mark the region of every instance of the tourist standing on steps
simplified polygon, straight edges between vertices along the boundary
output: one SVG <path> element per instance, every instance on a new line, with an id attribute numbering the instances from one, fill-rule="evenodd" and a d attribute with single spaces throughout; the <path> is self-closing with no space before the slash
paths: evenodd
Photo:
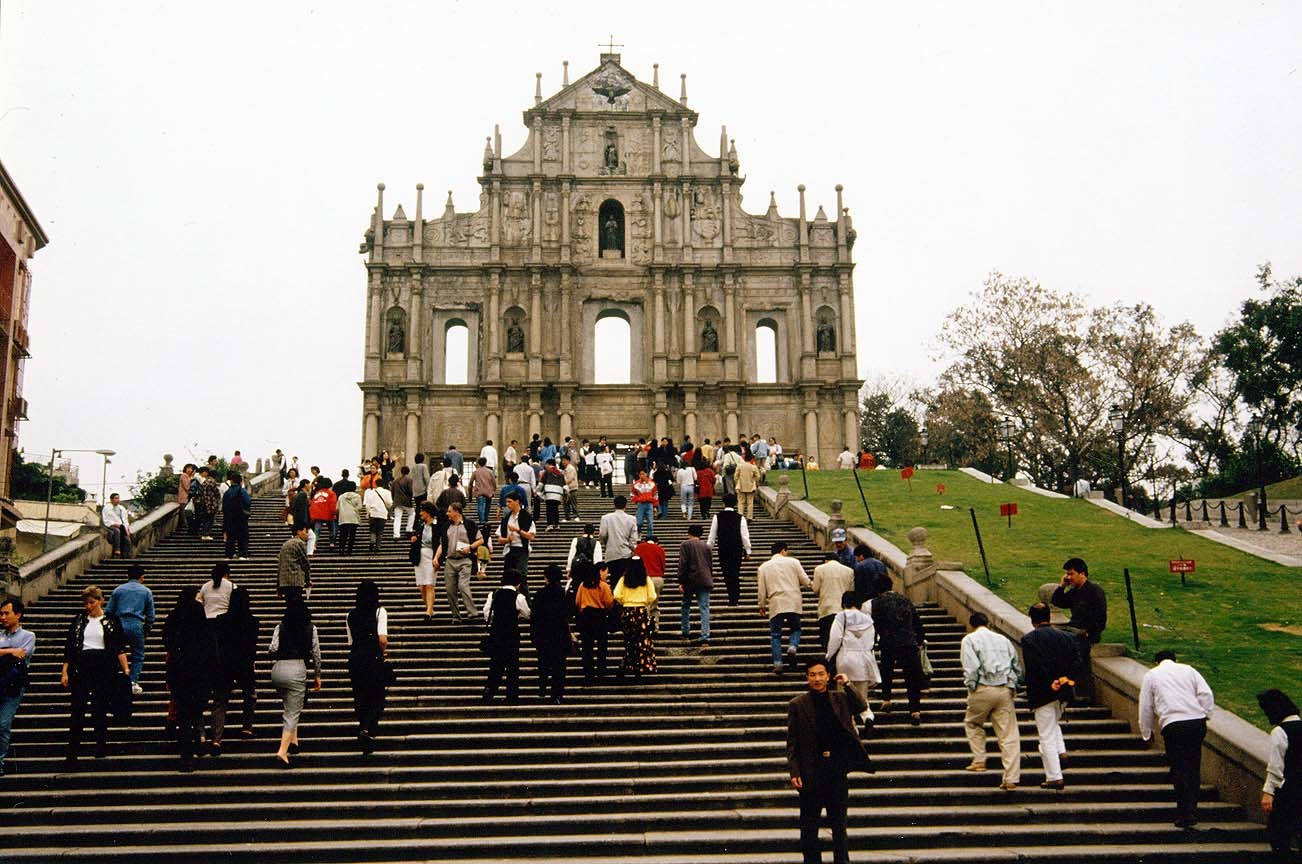
<path id="1" fill-rule="evenodd" d="M 1276 859 L 1281 862 L 1289 861 L 1291 841 L 1302 833 L 1302 718 L 1297 705 L 1279 689 L 1270 689 L 1257 695 L 1258 702 L 1273 728 L 1270 734 L 1270 749 L 1260 806 L 1267 815 L 1267 835 Z M 3 742 L 0 742 L 0 758 L 3 758 Z"/>
<path id="2" fill-rule="evenodd" d="M 834 664 L 835 670 L 846 677 L 846 684 L 861 696 L 865 707 L 860 711 L 859 719 L 866 724 L 870 724 L 876 719 L 868 704 L 869 692 L 880 680 L 880 672 L 873 654 L 875 639 L 875 628 L 871 616 L 861 610 L 858 596 L 852 589 L 842 593 L 840 612 L 834 616 L 826 646 L 827 661 Z"/>
<path id="3" fill-rule="evenodd" d="M 31 657 L 36 643 L 35 636 L 21 626 L 24 606 L 20 598 L 14 597 L 0 601 L 0 777 L 4 777 L 4 761 L 8 753 L 13 721 L 26 688 Z"/>
<path id="4" fill-rule="evenodd" d="M 1075 637 L 1050 625 L 1051 610 L 1046 604 L 1036 603 L 1027 611 L 1034 629 L 1020 639 L 1025 670 L 1027 699 L 1035 718 L 1040 754 L 1046 777 L 1040 787 L 1062 791 L 1065 787 L 1060 758 L 1067 752 L 1060 725 L 1066 704 L 1073 698 L 1073 685 L 1081 674 L 1081 660 Z"/>
<path id="5" fill-rule="evenodd" d="M 1008 638 L 989 629 L 987 616 L 976 611 L 969 617 L 969 626 L 974 629 L 961 640 L 960 653 L 964 683 L 968 692 L 966 713 L 964 719 L 965 731 L 972 756 L 968 771 L 984 771 L 986 766 L 986 737 L 984 726 L 988 719 L 992 724 L 998 740 L 1003 771 L 1000 788 L 1006 791 L 1013 791 L 1020 782 L 1020 737 L 1014 705 L 1014 694 L 1022 682 L 1022 671 L 1015 648 Z"/>
<path id="6" fill-rule="evenodd" d="M 410 540 L 411 544 L 419 544 L 418 560 L 414 564 L 414 577 L 425 608 L 424 612 L 426 624 L 432 621 L 435 598 L 435 549 L 440 540 L 437 523 L 437 509 L 433 503 L 426 501 L 419 507 L 418 516 L 421 527 L 419 532 L 413 534 Z"/>
<path id="7" fill-rule="evenodd" d="M 700 637 L 696 644 L 702 648 L 707 647 L 711 637 L 709 596 L 713 583 L 710 546 L 702 539 L 702 525 L 694 523 L 688 526 L 688 537 L 680 546 L 678 558 L 678 574 L 682 595 L 680 629 L 683 640 L 691 640 L 691 607 L 694 602 L 699 609 Z"/>
<path id="8" fill-rule="evenodd" d="M 228 610 L 213 621 L 220 660 L 219 674 L 214 684 L 211 741 L 214 754 L 219 754 L 224 738 L 227 712 L 232 694 L 237 690 L 242 694 L 242 725 L 240 735 L 244 738 L 253 738 L 256 703 L 255 664 L 260 621 L 251 611 L 250 595 L 247 588 L 237 587 L 231 592 Z"/>
<path id="9" fill-rule="evenodd" d="M 202 515 L 199 532 L 202 540 L 210 541 L 214 539 L 212 533 L 216 517 L 221 508 L 222 494 L 219 487 L 219 482 L 213 469 L 206 466 L 199 471 L 202 478 L 199 490 L 199 496 L 196 502 L 196 516 L 202 504 Z M 193 483 L 191 489 L 193 495 Z"/>
<path id="10" fill-rule="evenodd" d="M 614 459 L 612 454 L 608 447 L 599 447 L 594 458 L 596 464 L 600 489 L 600 497 L 605 498 L 613 497 L 613 487 Z"/>
<path id="11" fill-rule="evenodd" d="M 582 534 L 572 540 L 567 555 L 565 569 L 573 581 L 579 579 L 573 572 L 575 565 L 582 562 L 593 563 L 604 561 L 604 553 L 600 542 L 596 537 L 596 526 L 592 523 L 586 523 L 582 529 Z"/>
<path id="12" fill-rule="evenodd" d="M 125 647 L 130 653 L 130 676 L 133 695 L 140 695 L 143 691 L 138 683 L 143 665 L 145 640 L 154 623 L 155 613 L 153 595 L 150 589 L 144 585 L 144 567 L 134 562 L 128 569 L 126 582 L 114 589 L 105 610 L 120 622 Z"/>
<path id="13" fill-rule="evenodd" d="M 102 507 L 101 517 L 103 526 L 107 531 L 112 550 L 112 557 L 132 558 L 132 544 L 128 511 L 120 504 L 120 496 L 114 492 L 109 498 L 109 502 Z"/>
<path id="14" fill-rule="evenodd" d="M 657 504 L 658 508 L 657 516 L 661 519 L 666 519 L 668 514 L 668 506 L 673 494 L 673 474 L 668 461 L 656 463 L 651 479 L 656 485 Z M 648 528 L 648 534 L 652 529 Z"/>
<path id="15" fill-rule="evenodd" d="M 375 553 L 380 549 L 384 526 L 387 522 L 392 503 L 392 498 L 387 486 L 381 481 L 377 485 L 367 488 L 363 496 L 363 505 L 367 512 L 369 528 L 368 552 Z"/>
<path id="16" fill-rule="evenodd" d="M 650 535 L 634 547 L 634 556 L 640 559 L 657 597 L 663 594 L 664 578 L 667 566 L 666 553 L 654 535 Z M 658 599 L 648 607 L 653 633 L 659 633 L 660 617 L 659 603 Z"/>
<path id="17" fill-rule="evenodd" d="M 622 605 L 621 624 L 624 637 L 624 652 L 619 674 L 621 678 L 631 676 L 636 680 L 641 680 L 642 674 L 656 671 L 656 658 L 649 607 L 656 602 L 658 596 L 654 586 L 648 578 L 642 560 L 634 556 L 629 561 L 613 592 L 614 600 Z"/>
<path id="18" fill-rule="evenodd" d="M 1156 666 L 1149 670 L 1142 679 L 1138 711 L 1140 731 L 1145 743 L 1153 746 L 1155 726 L 1161 731 L 1176 799 L 1176 827 L 1191 829 L 1197 824 L 1197 802 L 1200 785 L 1201 747 L 1206 734 L 1207 722 L 1215 707 L 1213 694 L 1202 675 L 1192 667 L 1177 662 L 1174 650 L 1161 650 L 1155 656 Z"/>
<path id="19" fill-rule="evenodd" d="M 320 691 L 322 686 L 321 671 L 321 654 L 317 627 L 312 623 L 311 613 L 301 597 L 290 598 L 280 622 L 274 629 L 269 647 L 269 654 L 272 661 L 271 681 L 282 700 L 282 733 L 276 757 L 278 767 L 291 768 L 290 756 L 298 753 L 299 747 L 298 729 L 306 697 L 307 682 L 310 674 L 314 681 L 313 690 Z"/>
<path id="20" fill-rule="evenodd" d="M 464 505 L 453 501 L 445 514 L 445 521 L 440 530 L 433 561 L 433 570 L 438 571 L 442 565 L 443 578 L 449 606 L 454 622 L 472 621 L 478 616 L 471 591 L 471 564 L 484 541 L 475 522 L 464 517 Z"/>
<path id="21" fill-rule="evenodd" d="M 740 571 L 742 562 L 751 556 L 751 544 L 747 519 L 736 510 L 737 497 L 729 492 L 723 496 L 724 509 L 713 517 L 707 541 L 708 546 L 717 552 L 721 573 L 725 583 L 730 607 L 740 603 Z"/>
<path id="22" fill-rule="evenodd" d="M 512 439 L 503 454 L 503 461 L 504 477 L 508 478 L 513 475 L 515 467 L 519 460 L 518 449 L 518 440 Z M 497 468 L 490 461 L 490 467 Z M 485 455 L 481 450 L 481 456 Z"/>
<path id="23" fill-rule="evenodd" d="M 490 516 L 492 499 L 497 491 L 497 484 L 495 475 L 485 457 L 481 456 L 478 460 L 475 468 L 471 475 L 467 490 L 467 494 L 474 499 L 477 508 L 478 524 L 486 525 Z"/>
<path id="24" fill-rule="evenodd" d="M 181 590 L 174 607 L 163 625 L 163 641 L 166 652 L 166 680 L 175 708 L 177 745 L 181 761 L 181 770 L 188 773 L 194 770 L 194 759 L 199 746 L 205 711 L 212 697 L 214 682 L 220 674 L 220 661 L 214 631 L 195 592 L 187 587 Z"/>
<path id="25" fill-rule="evenodd" d="M 682 515 L 689 520 L 693 518 L 695 509 L 697 484 L 698 480 L 696 469 L 690 464 L 685 464 L 677 469 L 676 481 L 680 491 Z"/>
<path id="26" fill-rule="evenodd" d="M 298 481 L 296 492 L 291 493 L 292 497 L 290 504 L 291 529 L 296 532 L 300 527 L 310 531 L 311 522 L 310 509 L 311 498 L 309 490 L 311 482 L 305 478 Z"/>
<path id="27" fill-rule="evenodd" d="M 322 535 L 327 533 L 337 517 L 337 499 L 329 479 L 319 475 L 313 483 L 309 513 L 311 521 L 311 529 L 307 542 L 307 555 L 314 556 L 318 543 L 322 542 Z"/>
<path id="28" fill-rule="evenodd" d="M 567 658 L 571 650 L 572 638 L 570 628 L 571 609 L 563 582 L 563 572 L 559 564 L 549 564 L 545 571 L 545 585 L 534 594 L 531 620 L 531 640 L 537 655 L 540 700 L 558 704 L 562 701 L 565 692 Z"/>
<path id="29" fill-rule="evenodd" d="M 503 570 L 515 573 L 516 577 L 512 584 L 522 591 L 526 590 L 530 544 L 536 536 L 535 524 L 529 512 L 523 509 L 520 492 L 511 492 L 506 499 L 506 507 L 499 524 L 498 535 L 503 547 Z"/>
<path id="30" fill-rule="evenodd" d="M 482 699 L 486 701 L 493 699 L 505 678 L 506 702 L 519 702 L 519 667 L 520 639 L 519 620 L 530 618 L 531 610 L 521 587 L 520 571 L 508 567 L 504 569 L 499 589 L 490 594 L 481 612 L 487 622 L 488 633 L 484 645 L 489 656 L 489 667 Z"/>
<path id="31" fill-rule="evenodd" d="M 855 577 L 854 588 L 861 598 L 861 602 L 867 602 L 882 594 L 892 590 L 893 584 L 885 563 L 874 557 L 866 544 L 860 544 L 854 548 L 855 563 L 853 567 Z"/>
<path id="32" fill-rule="evenodd" d="M 834 621 L 842 609 L 842 596 L 847 592 L 853 592 L 855 587 L 854 571 L 839 561 L 837 552 L 830 550 L 823 553 L 823 562 L 813 569 L 812 590 L 818 595 L 818 625 L 821 647 L 832 665 L 828 667 L 832 672 L 841 671 L 831 660 L 833 653 L 830 647 L 829 639 Z"/>
<path id="33" fill-rule="evenodd" d="M 213 565 L 210 579 L 201 586 L 195 598 L 201 604 L 208 619 L 214 619 L 223 614 L 228 610 L 232 592 L 236 586 L 229 578 L 230 565 L 223 560 Z"/>
<path id="34" fill-rule="evenodd" d="M 240 560 L 249 560 L 249 520 L 251 512 L 251 496 L 242 484 L 242 477 L 238 472 L 228 472 L 227 479 L 230 485 L 222 497 L 223 531 L 225 538 L 225 552 L 228 559 L 238 556 Z"/>
<path id="35" fill-rule="evenodd" d="M 791 700 L 788 706 L 786 751 L 791 785 L 799 792 L 801 845 L 804 864 L 818 864 L 821 860 L 819 837 L 820 816 L 825 811 L 831 831 L 834 864 L 849 864 L 847 826 L 848 772 L 854 770 L 872 771 L 852 717 L 866 708 L 855 689 L 828 690 L 830 678 L 825 661 L 816 658 L 808 663 L 806 669 L 807 692 Z M 837 685 L 844 685 L 847 680 L 844 675 L 836 675 Z"/>
<path id="36" fill-rule="evenodd" d="M 415 509 L 427 499 L 428 488 L 430 477 L 429 469 L 425 462 L 425 453 L 417 453 L 414 457 L 414 463 L 411 467 L 413 505 Z"/>
<path id="37" fill-rule="evenodd" d="M 609 566 L 610 578 L 616 580 L 622 576 L 638 541 L 638 525 L 636 520 L 626 512 L 627 500 L 622 494 L 614 497 L 612 512 L 603 515 L 599 524 L 599 539 L 604 548 L 604 557 Z"/>
<path id="38" fill-rule="evenodd" d="M 848 536 L 845 528 L 834 528 L 831 533 L 831 539 L 836 560 L 853 570 L 856 563 L 855 552 L 848 542 Z"/>
<path id="39" fill-rule="evenodd" d="M 405 465 L 399 469 L 399 475 L 395 480 L 390 491 L 392 496 L 393 506 L 393 524 L 392 535 L 395 540 L 404 532 L 410 533 L 414 528 L 416 517 L 414 498 L 414 489 L 410 467 Z M 407 520 L 407 525 L 403 525 L 404 515 Z"/>
<path id="40" fill-rule="evenodd" d="M 1053 593 L 1050 601 L 1053 606 L 1072 610 L 1071 622 L 1060 628 L 1078 637 L 1078 646 L 1082 659 L 1082 673 L 1075 691 L 1080 698 L 1089 699 L 1093 693 L 1090 653 L 1092 645 L 1099 643 L 1107 622 L 1107 602 L 1105 592 L 1099 585 L 1088 578 L 1088 567 L 1081 558 L 1072 557 L 1063 564 L 1064 573 L 1059 586 Z"/>
<path id="41" fill-rule="evenodd" d="M 654 532 L 655 511 L 657 506 L 658 494 L 657 486 L 650 478 L 645 470 L 640 470 L 635 481 L 631 485 L 631 492 L 632 500 L 636 507 L 636 525 L 639 533 L 649 534 Z M 643 533 L 643 526 L 645 521 L 646 528 Z"/>
<path id="42" fill-rule="evenodd" d="M 613 593 L 608 581 L 608 566 L 605 562 L 598 563 L 576 560 L 572 573 L 572 579 L 578 583 L 574 600 L 581 643 L 585 687 L 606 676 L 610 618 L 614 605 Z"/>
<path id="43" fill-rule="evenodd" d="M 358 741 L 363 755 L 370 755 L 374 749 L 375 734 L 385 707 L 388 683 L 388 670 L 386 659 L 388 639 L 387 627 L 388 613 L 380 604 L 380 590 L 373 580 L 365 579 L 360 582 L 356 591 L 354 608 L 346 615 L 346 638 L 349 649 L 348 666 L 356 719 L 358 723 Z"/>
<path id="44" fill-rule="evenodd" d="M 549 533 L 559 528 L 561 507 L 565 496 L 565 478 L 563 472 L 557 467 L 554 459 L 548 459 L 544 464 L 544 469 L 540 485 L 546 511 L 546 524 L 545 533 Z"/>
<path id="45" fill-rule="evenodd" d="M 190 487 L 193 481 L 197 468 L 193 463 L 186 463 L 178 479 L 178 486 L 177 501 L 179 508 L 178 514 L 177 533 L 187 533 L 191 530 L 192 522 L 190 515 L 194 509 L 190 502 Z"/>
<path id="46" fill-rule="evenodd" d="M 66 633 L 60 679 L 61 687 L 71 690 L 70 721 L 66 758 L 69 763 L 78 759 L 86 711 L 89 706 L 95 729 L 95 757 L 106 756 L 108 713 L 118 675 L 129 676 L 128 660 L 120 619 L 105 612 L 103 592 L 93 584 L 80 592 L 84 609 L 72 621 Z"/>
<path id="47" fill-rule="evenodd" d="M 308 526 L 296 526 L 291 536 L 287 539 L 278 552 L 278 594 L 288 603 L 295 599 L 302 599 L 311 586 L 310 561 L 307 555 Z"/>
<path id="48" fill-rule="evenodd" d="M 566 456 L 561 459 L 563 476 L 565 481 L 564 506 L 563 520 L 575 522 L 579 521 L 580 517 L 577 498 L 580 482 L 575 460 Z"/>
<path id="49" fill-rule="evenodd" d="M 771 546 L 771 558 L 759 566 L 757 577 L 757 591 L 760 614 L 769 618 L 771 649 L 774 673 L 781 674 L 788 665 L 795 665 L 801 634 L 801 609 L 803 605 L 802 589 L 812 588 L 812 582 L 797 559 L 791 556 L 786 541 L 775 541 Z M 782 646 L 782 631 L 785 627 L 788 634 L 785 664 Z"/>
<path id="50" fill-rule="evenodd" d="M 478 458 L 484 459 L 487 466 L 493 473 L 496 477 L 499 466 L 499 460 L 498 453 L 492 439 L 487 439 L 480 451 Z"/>
<path id="51" fill-rule="evenodd" d="M 365 511 L 362 498 L 355 490 L 349 490 L 338 494 L 337 504 L 338 508 L 338 544 L 340 553 L 349 556 L 353 554 L 355 547 L 357 533 Z"/>
<path id="52" fill-rule="evenodd" d="M 891 708 L 895 668 L 899 667 L 905 679 L 911 723 L 918 726 L 921 722 L 920 701 L 923 677 L 919 650 L 926 640 L 920 616 L 911 601 L 900 593 L 890 590 L 871 600 L 870 612 L 877 630 L 881 662 L 883 711 Z"/>
<path id="53" fill-rule="evenodd" d="M 697 450 L 692 463 L 696 473 L 696 496 L 701 518 L 709 519 L 713 499 L 715 495 L 716 474 L 709 462 L 703 455 L 701 450 Z"/>
<path id="54" fill-rule="evenodd" d="M 747 520 L 754 520 L 754 501 L 762 474 L 753 457 L 748 454 L 743 454 L 743 460 L 737 465 L 734 477 L 741 513 Z"/>
<path id="55" fill-rule="evenodd" d="M 444 454 L 443 458 L 446 465 L 451 468 L 453 472 L 459 476 L 464 475 L 464 457 L 454 444 L 449 444 L 447 450 Z"/>

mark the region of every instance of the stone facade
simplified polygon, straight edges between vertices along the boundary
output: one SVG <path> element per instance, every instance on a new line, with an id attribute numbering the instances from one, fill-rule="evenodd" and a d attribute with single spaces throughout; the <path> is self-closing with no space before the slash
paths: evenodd
<path id="1" fill-rule="evenodd" d="M 362 455 L 387 447 L 394 452 L 442 451 L 449 442 L 473 453 L 484 439 L 526 441 L 533 434 L 624 439 L 647 434 L 714 438 L 754 432 L 777 436 L 786 449 L 830 457 L 859 436 L 851 248 L 855 237 L 837 185 L 837 218 L 806 217 L 802 185 L 798 218 L 779 216 L 772 192 L 766 212 L 756 215 L 743 211 L 738 155 L 724 128 L 716 155 L 708 155 L 694 139 L 697 114 L 687 108 L 686 77 L 677 101 L 659 90 L 658 69 L 651 84 L 638 81 L 621 66 L 619 54 L 602 54 L 599 67 L 544 101 L 539 77 L 534 106 L 523 113 L 528 136 L 521 150 L 503 157 L 500 132 L 485 143 L 478 210 L 457 213 L 449 196 L 441 217 L 423 218 L 423 186 L 417 185 L 414 220 L 400 206 L 384 219 L 384 184 L 362 247 L 368 272 Z M 630 385 L 595 384 L 594 326 L 613 314 L 631 325 Z M 444 366 L 448 331 L 466 327 L 469 358 L 466 384 L 448 384 Z M 777 382 L 757 382 L 756 328 L 771 327 L 776 345 Z"/>

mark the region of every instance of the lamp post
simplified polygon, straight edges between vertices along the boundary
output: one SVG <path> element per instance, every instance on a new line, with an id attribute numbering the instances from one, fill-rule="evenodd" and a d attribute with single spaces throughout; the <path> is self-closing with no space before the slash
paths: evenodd
<path id="1" fill-rule="evenodd" d="M 1266 531 L 1267 505 L 1267 497 L 1265 479 L 1262 465 L 1263 425 L 1260 418 L 1254 418 L 1248 427 L 1254 435 L 1255 441 L 1255 457 L 1258 486 L 1258 527 L 1260 531 Z"/>
<path id="2" fill-rule="evenodd" d="M 928 441 L 928 431 L 926 426 L 924 425 L 920 432 L 920 440 L 922 452 L 920 461 L 924 464 L 926 463 L 926 457 Z"/>
<path id="3" fill-rule="evenodd" d="M 1126 482 L 1124 464 L 1124 442 L 1125 414 L 1123 408 L 1119 405 L 1113 405 L 1109 411 L 1108 418 L 1113 429 L 1117 433 L 1118 451 L 1118 480 L 1121 493 L 1121 506 L 1126 507 Z"/>
<path id="4" fill-rule="evenodd" d="M 1014 423 L 1011 419 L 1005 419 L 1000 426 L 1001 435 L 1007 446 L 1007 478 L 1010 483 L 1014 476 L 1012 444 L 1016 431 L 1016 427 Z"/>
<path id="5" fill-rule="evenodd" d="M 1151 441 L 1145 446 L 1145 451 L 1150 463 L 1150 475 L 1149 477 L 1152 490 L 1153 501 L 1155 517 L 1159 522 L 1162 520 L 1161 508 L 1158 499 L 1155 469 L 1155 457 L 1157 448 L 1155 443 Z"/>
<path id="6" fill-rule="evenodd" d="M 42 541 L 42 553 L 48 551 L 48 530 L 52 501 L 53 472 L 56 456 L 68 453 L 95 453 L 104 457 L 104 470 L 102 482 L 102 496 L 106 488 L 106 474 L 109 457 L 116 454 L 114 450 L 102 448 L 98 449 L 68 449 L 52 448 L 47 474 L 47 498 Z"/>

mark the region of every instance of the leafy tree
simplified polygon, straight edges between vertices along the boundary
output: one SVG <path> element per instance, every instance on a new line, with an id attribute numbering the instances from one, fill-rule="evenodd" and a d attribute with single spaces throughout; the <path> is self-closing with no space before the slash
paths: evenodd
<path id="1" fill-rule="evenodd" d="M 26 500 L 45 500 L 48 492 L 52 492 L 51 501 L 63 503 L 80 503 L 85 501 L 87 494 L 85 490 L 76 485 L 67 483 L 64 478 L 56 474 L 51 483 L 47 465 L 25 462 L 20 452 L 15 451 L 12 466 L 10 493 L 12 498 Z"/>
<path id="2" fill-rule="evenodd" d="M 1000 469 L 998 418 L 986 394 L 976 389 L 942 389 L 934 393 L 925 394 L 928 439 L 927 458 L 953 466 L 972 466 L 988 473 L 997 473 Z"/>

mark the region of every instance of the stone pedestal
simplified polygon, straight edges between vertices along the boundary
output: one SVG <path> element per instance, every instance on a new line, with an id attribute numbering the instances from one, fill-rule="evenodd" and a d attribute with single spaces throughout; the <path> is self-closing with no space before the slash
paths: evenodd
<path id="1" fill-rule="evenodd" d="M 173 454 L 165 453 L 163 456 L 164 463 L 159 469 L 159 476 L 164 477 L 172 476 L 175 473 L 172 465 L 174 458 Z"/>
<path id="2" fill-rule="evenodd" d="M 788 475 L 784 473 L 778 476 L 778 488 L 773 515 L 775 516 L 781 513 L 784 508 L 788 505 L 791 499 L 791 494 Z"/>
<path id="3" fill-rule="evenodd" d="M 828 535 L 826 541 L 830 546 L 832 532 L 838 529 L 846 529 L 846 521 L 843 514 L 843 502 L 837 498 L 830 501 L 830 511 L 828 522 Z"/>
<path id="4" fill-rule="evenodd" d="M 1067 624 L 1069 619 L 1051 603 L 1051 599 L 1055 591 L 1060 585 L 1056 582 L 1049 582 L 1041 584 L 1037 590 L 1037 599 L 1041 602 L 1050 607 L 1051 615 L 1050 622 L 1054 625 Z"/>
<path id="5" fill-rule="evenodd" d="M 937 569 L 933 553 L 925 547 L 928 534 L 925 528 L 915 527 L 909 531 L 907 536 L 911 544 L 912 548 L 907 558 L 903 579 L 903 593 L 916 603 L 927 602 L 936 602 L 937 596 L 935 580 Z"/>
<path id="6" fill-rule="evenodd" d="M 1258 496 L 1256 492 L 1248 492 L 1244 494 L 1243 499 L 1246 515 L 1246 520 L 1249 528 L 1255 528 L 1259 526 L 1258 503 Z"/>

